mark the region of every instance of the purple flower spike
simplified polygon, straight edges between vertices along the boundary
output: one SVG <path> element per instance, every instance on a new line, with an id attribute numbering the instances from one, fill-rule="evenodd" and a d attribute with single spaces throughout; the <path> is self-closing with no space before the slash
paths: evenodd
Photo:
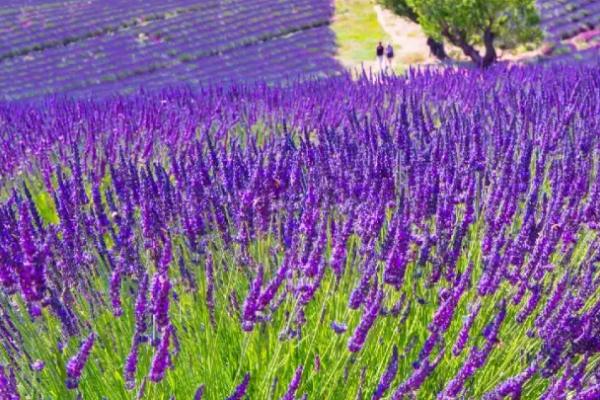
<path id="1" fill-rule="evenodd" d="M 46 252 L 44 249 L 37 248 L 34 240 L 33 229 L 30 216 L 29 209 L 24 202 L 19 209 L 19 219 L 18 223 L 20 238 L 20 243 L 23 256 L 22 266 L 17 269 L 18 276 L 22 294 L 25 299 L 29 304 L 30 313 L 34 316 L 40 315 L 39 305 L 35 304 L 43 299 L 46 288 L 45 262 Z"/>
<path id="2" fill-rule="evenodd" d="M 473 306 L 470 306 L 469 313 L 466 317 L 452 349 L 453 356 L 458 356 L 462 351 L 466 345 L 470 335 L 470 331 L 473 324 L 478 314 L 481 307 L 481 303 L 477 303 Z"/>
<path id="3" fill-rule="evenodd" d="M 0 364 L 0 398 L 7 400 L 19 400 L 20 398 L 16 385 L 16 381 L 12 373 L 12 369 L 10 376 L 6 376 L 5 367 Z"/>
<path id="4" fill-rule="evenodd" d="M 347 253 L 347 242 L 352 233 L 355 220 L 354 213 L 350 213 L 347 218 L 342 228 L 333 240 L 334 241 L 330 263 L 333 271 L 338 278 L 339 279 L 343 273 L 345 268 Z"/>
<path id="5" fill-rule="evenodd" d="M 167 274 L 172 258 L 172 248 L 171 243 L 168 237 L 164 241 L 164 245 L 161 253 L 161 257 L 159 260 L 158 270 L 163 274 Z"/>
<path id="6" fill-rule="evenodd" d="M 524 308 L 520 310 L 516 317 L 516 321 L 520 324 L 522 324 L 536 308 L 538 304 L 541 297 L 542 291 L 540 286 L 536 285 L 533 289 L 530 297 Z"/>
<path id="7" fill-rule="evenodd" d="M 40 360 L 37 360 L 31 364 L 31 369 L 36 372 L 39 372 L 43 370 L 45 366 L 45 365 L 44 361 Z"/>
<path id="8" fill-rule="evenodd" d="M 122 315 L 122 307 L 120 294 L 121 290 L 121 272 L 117 267 L 113 272 L 110 281 L 110 292 L 111 302 L 113 310 L 113 314 L 116 318 Z"/>
<path id="9" fill-rule="evenodd" d="M 398 350 L 396 345 L 394 345 L 392 355 L 386 370 L 380 379 L 377 387 L 375 392 L 372 397 L 372 400 L 377 400 L 381 399 L 389 388 L 396 376 L 398 368 Z"/>
<path id="10" fill-rule="evenodd" d="M 269 283 L 264 290 L 260 295 L 257 300 L 257 306 L 262 309 L 266 307 L 272 300 L 283 282 L 284 281 L 288 271 L 288 263 L 287 258 L 278 270 L 275 276 Z"/>
<path id="11" fill-rule="evenodd" d="M 250 374 L 246 373 L 244 377 L 242 382 L 237 386 L 234 392 L 231 396 L 226 399 L 228 400 L 242 400 L 246 393 L 250 378 Z"/>
<path id="12" fill-rule="evenodd" d="M 362 349 L 363 346 L 369 331 L 376 319 L 379 313 L 384 294 L 382 289 L 378 289 L 375 297 L 365 310 L 363 314 L 362 318 L 353 335 L 348 342 L 348 348 L 350 352 L 357 352 Z"/>
<path id="13" fill-rule="evenodd" d="M 600 398 L 600 384 L 596 384 L 592 386 L 585 389 L 581 392 L 578 394 L 577 399 L 580 400 L 596 400 Z"/>
<path id="14" fill-rule="evenodd" d="M 369 291 L 370 283 L 371 280 L 376 271 L 375 263 L 373 259 L 367 261 L 358 284 L 353 290 L 350 295 L 349 304 L 349 308 L 354 309 L 358 309 L 366 300 L 367 295 Z"/>
<path id="15" fill-rule="evenodd" d="M 537 317 L 535 321 L 535 327 L 541 328 L 545 324 L 556 309 L 563 297 L 565 293 L 568 282 L 569 275 L 567 272 L 563 277 L 558 283 L 555 288 L 552 294 L 549 298 L 544 308 Z"/>
<path id="16" fill-rule="evenodd" d="M 169 363 L 169 348 L 171 332 L 171 326 L 169 325 L 163 330 L 163 334 L 162 338 L 153 358 L 150 372 L 149 379 L 154 382 L 160 382 L 164 377 L 165 372 Z"/>
<path id="17" fill-rule="evenodd" d="M 138 292 L 135 307 L 136 334 L 136 335 L 140 336 L 144 334 L 147 328 L 146 320 L 147 306 L 147 301 L 148 279 L 148 275 L 144 274 L 142 278 L 138 287 Z"/>
<path id="18" fill-rule="evenodd" d="M 285 394 L 279 399 L 282 400 L 294 400 L 295 398 L 296 393 L 300 384 L 301 379 L 303 370 L 303 366 L 299 366 L 296 370 L 292 379 L 289 385 Z"/>
<path id="19" fill-rule="evenodd" d="M 193 399 L 196 400 L 202 400 L 204 393 L 205 389 L 205 385 L 203 384 L 201 384 L 197 389 L 196 391 Z"/>
<path id="20" fill-rule="evenodd" d="M 485 394 L 483 398 L 485 400 L 492 400 L 503 399 L 507 396 L 511 395 L 515 398 L 520 395 L 523 385 L 533 376 L 537 369 L 536 363 L 534 363 L 518 375 L 508 378 L 491 391 Z"/>
<path id="21" fill-rule="evenodd" d="M 484 365 L 491 351 L 498 340 L 497 337 L 502 323 L 506 315 L 506 304 L 504 300 L 499 305 L 500 309 L 493 320 L 484 328 L 483 335 L 486 339 L 486 343 L 481 350 L 474 346 L 466 360 L 453 379 L 449 381 L 443 391 L 439 393 L 437 399 L 444 400 L 447 398 L 453 398 L 458 395 L 463 388 L 467 380 L 474 375 L 476 371 Z"/>
<path id="22" fill-rule="evenodd" d="M 263 269 L 262 265 L 260 265 L 257 274 L 252 283 L 248 294 L 244 303 L 243 309 L 242 326 L 243 330 L 249 332 L 253 330 L 254 324 L 256 320 L 256 313 L 258 310 L 258 301 L 260 294 L 262 284 L 263 280 Z"/>
<path id="23" fill-rule="evenodd" d="M 347 325 L 342 323 L 338 323 L 337 321 L 333 321 L 331 324 L 331 328 L 333 329 L 336 334 L 342 334 L 346 332 L 347 330 Z"/>
<path id="24" fill-rule="evenodd" d="M 584 358 L 579 364 L 570 379 L 567 386 L 569 390 L 578 390 L 580 389 L 589 360 L 589 356 L 587 353 Z"/>
<path id="25" fill-rule="evenodd" d="M 80 376 L 89 356 L 96 337 L 95 333 L 92 332 L 83 343 L 78 353 L 71 358 L 67 364 L 66 371 L 67 369 L 67 376 L 66 385 L 68 389 L 75 389 L 78 387 Z"/>
<path id="26" fill-rule="evenodd" d="M 138 350 L 140 342 L 136 335 L 133 340 L 130 352 L 126 360 L 124 371 L 125 385 L 128 390 L 132 390 L 135 386 L 135 376 L 137 368 L 138 360 Z"/>
<path id="27" fill-rule="evenodd" d="M 444 351 L 440 351 L 432 363 L 426 358 L 417 369 L 415 369 L 409 378 L 398 386 L 392 397 L 392 400 L 399 400 L 403 399 L 405 394 L 409 393 L 418 389 L 422 385 L 425 380 L 437 366 L 441 360 L 444 354 Z"/>
<path id="28" fill-rule="evenodd" d="M 169 324 L 169 317 L 168 313 L 169 309 L 169 296 L 171 287 L 171 283 L 167 275 L 163 275 L 161 274 L 158 278 L 158 289 L 156 295 L 153 299 L 153 308 L 154 314 L 158 327 L 162 329 Z"/>

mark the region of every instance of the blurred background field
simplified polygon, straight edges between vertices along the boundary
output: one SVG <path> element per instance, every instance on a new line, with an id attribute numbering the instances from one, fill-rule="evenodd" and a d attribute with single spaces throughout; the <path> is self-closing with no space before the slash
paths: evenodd
<path id="1" fill-rule="evenodd" d="M 389 10 L 374 0 L 260 0 L 251 2 L 244 0 L 179 0 L 157 1 L 127 0 L 94 1 L 84 0 L 55 1 L 49 0 L 6 0 L 0 9 L 0 98 L 11 99 L 35 98 L 46 94 L 59 93 L 80 96 L 101 96 L 113 93 L 131 93 L 143 86 L 149 90 L 180 83 L 196 87 L 227 82 L 276 82 L 288 79 L 323 77 L 343 73 L 345 69 L 378 71 L 374 53 L 377 42 L 392 43 L 396 53 L 392 69 L 399 74 L 411 66 L 437 63 L 426 44 L 426 37 L 418 24 Z M 500 61 L 521 62 L 587 61 L 598 59 L 600 0 L 565 1 L 549 0 L 537 2 L 545 37 L 543 41 L 500 51 Z M 458 63 L 467 59 L 458 48 L 447 43 L 448 54 Z"/>

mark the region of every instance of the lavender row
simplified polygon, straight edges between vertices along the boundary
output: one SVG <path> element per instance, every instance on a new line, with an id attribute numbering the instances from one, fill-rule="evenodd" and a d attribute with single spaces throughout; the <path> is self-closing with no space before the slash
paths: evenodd
<path id="1" fill-rule="evenodd" d="M 538 1 L 538 6 L 540 9 L 542 28 L 548 32 L 551 39 L 559 40 L 573 37 L 579 33 L 596 28 L 600 25 L 600 1 L 596 0 L 583 0 L 585 1 L 565 2 Z"/>
<path id="2" fill-rule="evenodd" d="M 115 33 L 114 35 L 103 35 L 68 45 L 31 53 L 22 58 L 6 60 L 0 67 L 6 80 L 3 85 L 2 96 L 10 98 L 38 96 L 45 93 L 76 91 L 86 86 L 113 82 L 175 66 L 182 62 L 190 62 L 196 58 L 209 56 L 240 45 L 244 46 L 289 32 L 327 23 L 332 11 L 328 1 L 308 0 L 292 4 L 263 0 L 261 4 L 238 2 L 219 3 L 212 6 L 205 4 L 188 12 L 181 12 L 166 20 L 149 21 Z M 301 74 L 302 70 L 288 70 L 289 75 Z M 332 40 L 327 38 L 326 48 L 331 46 Z M 285 66 L 285 59 L 293 55 L 287 54 L 280 65 Z M 208 23 L 200 25 L 195 22 L 200 19 Z M 316 54 L 315 61 L 321 56 Z"/>
<path id="3" fill-rule="evenodd" d="M 236 40 L 246 40 L 261 31 L 254 33 L 235 28 L 240 19 L 236 17 L 230 21 L 222 21 L 215 19 L 216 28 L 205 36 L 194 28 L 190 31 L 180 30 L 177 37 L 163 43 L 140 45 L 135 42 L 133 34 L 119 37 L 110 37 L 105 40 L 95 40 L 75 48 L 69 46 L 57 51 L 44 52 L 38 56 L 40 67 L 47 66 L 45 72 L 42 68 L 30 67 L 31 61 L 20 61 L 15 67 L 22 69 L 21 75 L 5 68 L 6 79 L 4 93 L 9 96 L 24 91 L 29 87 L 37 87 L 46 88 L 58 79 L 75 79 L 83 82 L 96 79 L 101 79 L 112 74 L 122 74 L 140 67 L 155 63 L 177 63 L 177 56 L 191 51 L 208 53 L 212 48 L 222 47 L 220 43 L 211 42 L 212 38 L 226 36 L 226 32 L 235 32 L 236 38 L 230 36 L 226 43 L 231 46 L 235 45 Z M 267 24 L 261 30 L 266 33 L 287 27 L 295 28 L 293 22 L 299 19 L 295 16 L 283 16 L 277 25 Z M 192 48 L 187 48 L 182 45 L 192 38 L 196 38 Z M 99 58 L 86 56 L 90 52 L 104 55 Z M 306 19 L 309 23 L 318 15 L 308 14 Z M 59 89 L 61 85 L 68 87 L 68 82 L 60 82 L 56 83 Z M 85 64 L 81 63 L 81 58 L 89 60 Z M 28 64 L 27 69 L 23 69 L 24 63 Z M 172 55 L 165 59 L 167 53 Z M 95 47 L 101 44 L 102 48 Z M 266 16 L 263 24 L 267 21 Z"/>
<path id="4" fill-rule="evenodd" d="M 194 86 L 232 80 L 253 81 L 275 81 L 284 77 L 295 78 L 302 76 L 341 73 L 342 69 L 333 58 L 335 51 L 333 44 L 334 38 L 328 28 L 324 27 L 297 32 L 287 37 L 230 50 L 219 55 L 204 57 L 194 61 L 175 64 L 171 67 L 156 70 L 122 79 L 118 79 L 115 70 L 115 78 L 111 79 L 106 74 L 97 83 L 91 78 L 85 87 L 75 84 L 70 91 L 75 95 L 85 93 L 98 95 L 111 90 L 117 93 L 142 87 L 149 88 L 188 84 Z M 69 85 L 67 80 L 54 80 L 52 84 L 46 83 L 44 87 L 48 90 L 64 91 Z M 33 85 L 26 85 L 14 92 L 27 96 L 26 88 Z M 36 94 L 43 93 L 40 89 L 34 89 Z M 7 89 L 6 94 L 14 93 Z"/>
<path id="5" fill-rule="evenodd" d="M 181 64 L 154 72 L 117 81 L 88 86 L 72 93 L 77 96 L 109 96 L 116 93 L 134 92 L 140 89 L 158 89 L 169 86 L 186 84 L 191 87 L 219 84 L 225 82 L 276 82 L 280 80 L 326 76 L 343 72 L 342 68 L 333 58 L 335 51 L 332 34 L 328 28 L 323 27 L 295 33 L 287 37 L 278 39 L 213 56 L 199 59 L 198 61 Z M 178 76 L 178 81 L 174 83 L 173 76 Z M 292 52 L 296 57 L 289 57 Z"/>
<path id="6" fill-rule="evenodd" d="M 123 55 L 131 53 L 143 55 L 143 50 L 150 50 L 153 56 L 165 55 L 169 50 L 175 56 L 179 45 L 189 42 L 200 42 L 210 47 L 210 41 L 213 37 L 225 34 L 229 31 L 237 31 L 246 29 L 254 24 L 260 25 L 265 23 L 268 16 L 277 16 L 282 20 L 280 25 L 285 26 L 293 15 L 286 15 L 286 9 L 279 8 L 279 10 L 266 7 L 266 9 L 255 13 L 244 12 L 238 15 L 232 14 L 221 18 L 220 14 L 208 15 L 204 12 L 186 14 L 165 21 L 150 24 L 149 28 L 140 28 L 107 37 L 89 40 L 86 43 L 45 51 L 37 57 L 32 55 L 36 62 L 26 62 L 28 69 L 23 69 L 23 60 L 12 63 L 13 70 L 6 68 L 9 63 L 5 63 L 5 71 L 13 78 L 25 77 L 36 70 L 31 66 L 52 66 L 61 62 L 68 65 L 86 57 L 85 52 L 97 53 L 100 45 L 110 51 Z M 308 5 L 296 4 L 296 12 L 310 9 L 312 15 L 318 20 L 321 11 L 307 8 Z M 140 34 L 146 35 L 150 43 L 145 47 L 137 44 Z M 207 22 L 200 27 L 196 21 L 201 18 L 206 18 Z M 174 32 L 164 31 L 165 27 L 178 28 Z M 110 63 L 119 62 L 118 58 L 110 61 Z M 243 24 L 241 24 L 241 16 L 243 16 Z M 249 20 L 253 24 L 248 25 Z"/>
<path id="7" fill-rule="evenodd" d="M 8 52 L 51 42 L 61 41 L 66 38 L 82 36 L 94 30 L 110 27 L 116 28 L 122 23 L 138 17 L 142 18 L 157 13 L 163 13 L 186 7 L 208 7 L 211 3 L 186 0 L 170 0 L 166 2 L 155 2 L 112 0 L 108 2 L 82 2 L 67 4 L 57 4 L 51 7 L 29 8 L 23 8 L 11 14 L 3 15 L 1 19 L 5 44 L 0 49 L 0 54 L 4 55 Z M 215 6 L 217 2 L 212 2 Z M 119 12 L 115 13 L 116 8 Z"/>

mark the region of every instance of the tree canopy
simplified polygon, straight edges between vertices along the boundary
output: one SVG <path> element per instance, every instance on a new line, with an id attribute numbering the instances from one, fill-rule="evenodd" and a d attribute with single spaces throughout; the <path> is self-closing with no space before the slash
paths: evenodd
<path id="1" fill-rule="evenodd" d="M 535 5 L 535 0 L 382 0 L 383 5 L 391 9 L 395 12 L 419 23 L 431 40 L 439 42 L 446 41 L 456 46 L 478 66 L 486 67 L 494 63 L 497 59 L 496 46 L 499 42 L 503 48 L 510 48 L 525 42 L 536 40 L 542 35 L 539 26 L 539 18 Z M 483 54 L 478 50 L 477 45 L 483 45 Z"/>

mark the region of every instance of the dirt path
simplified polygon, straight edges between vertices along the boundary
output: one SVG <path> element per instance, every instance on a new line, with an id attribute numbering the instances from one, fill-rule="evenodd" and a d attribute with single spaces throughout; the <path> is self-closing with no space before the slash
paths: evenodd
<path id="1" fill-rule="evenodd" d="M 430 55 L 429 48 L 426 43 L 427 38 L 419 25 L 404 17 L 399 16 L 379 5 L 374 6 L 378 21 L 381 26 L 386 33 L 392 40 L 395 52 L 395 63 L 400 64 L 412 64 L 429 63 L 437 61 Z"/>

